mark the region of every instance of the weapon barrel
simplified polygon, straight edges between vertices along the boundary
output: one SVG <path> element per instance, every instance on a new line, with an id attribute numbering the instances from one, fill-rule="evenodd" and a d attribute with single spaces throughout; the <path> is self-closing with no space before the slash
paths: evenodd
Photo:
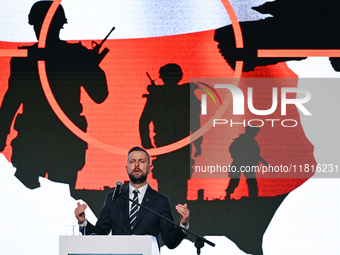
<path id="1" fill-rule="evenodd" d="M 146 74 L 148 77 L 151 83 L 151 85 L 155 86 L 155 82 L 154 81 L 151 77 L 147 71 Z"/>
<path id="2" fill-rule="evenodd" d="M 115 27 L 112 27 L 112 28 L 108 34 L 106 36 L 101 42 L 99 45 L 99 47 L 100 49 L 103 44 L 114 30 L 115 30 Z"/>
<path id="3" fill-rule="evenodd" d="M 152 83 L 152 81 L 153 81 L 151 77 L 147 71 L 146 74 Z"/>

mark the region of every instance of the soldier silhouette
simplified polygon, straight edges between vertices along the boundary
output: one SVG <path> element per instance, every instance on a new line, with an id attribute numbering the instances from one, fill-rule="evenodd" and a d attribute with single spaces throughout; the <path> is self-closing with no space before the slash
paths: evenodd
<path id="1" fill-rule="evenodd" d="M 107 98 L 108 92 L 105 74 L 98 65 L 90 51 L 79 43 L 71 44 L 59 39 L 59 31 L 67 21 L 61 4 L 55 14 L 48 30 L 45 49 L 38 49 L 36 44 L 28 47 L 28 58 L 11 58 L 11 71 L 8 89 L 4 97 L 0 110 L 0 152 L 4 149 L 11 125 L 20 105 L 23 105 L 23 112 L 16 117 L 14 127 L 18 132 L 17 136 L 11 143 L 13 151 L 11 160 L 16 169 L 15 176 L 28 188 L 33 189 L 40 186 L 38 180 L 39 176 L 45 176 L 54 181 L 70 184 L 71 193 L 75 198 L 75 187 L 78 171 L 82 169 L 85 163 L 85 153 L 87 149 L 87 143 L 79 138 L 64 126 L 52 110 L 43 92 L 39 77 L 37 66 L 37 60 L 45 60 L 47 75 L 51 89 L 56 100 L 63 111 L 72 122 L 86 133 L 88 123 L 82 114 L 82 106 L 80 102 L 80 91 L 82 86 L 94 102 L 101 103 Z M 52 1 L 39 1 L 32 6 L 29 16 L 29 24 L 33 25 L 36 36 L 39 37 L 43 21 Z"/>
<path id="2" fill-rule="evenodd" d="M 260 161 L 264 164 L 268 166 L 268 164 L 260 155 L 260 148 L 255 138 L 261 128 L 257 127 L 247 126 L 245 133 L 241 135 L 233 141 L 229 148 L 230 153 L 233 160 L 229 173 L 230 181 L 227 189 L 226 190 L 226 199 L 230 199 L 230 195 L 234 192 L 239 183 L 241 174 L 241 167 L 249 167 L 250 171 L 242 171 L 247 179 L 248 188 L 249 192 L 249 197 L 258 197 L 258 190 L 257 181 L 255 177 L 255 171 L 251 170 L 251 166 L 258 166 Z"/>
<path id="3" fill-rule="evenodd" d="M 178 84 L 182 78 L 183 74 L 180 66 L 176 64 L 168 64 L 160 68 L 159 74 L 165 85 L 155 85 L 153 81 L 148 87 L 149 94 L 147 96 L 147 101 L 140 119 L 139 126 L 142 145 L 145 149 L 154 148 L 149 135 L 149 124 L 153 122 L 155 136 L 153 138 L 155 147 L 159 147 L 171 144 L 185 138 L 200 127 L 200 121 L 199 117 L 200 111 L 200 102 L 193 93 L 197 86 L 189 83 L 181 85 Z M 152 171 L 154 177 L 158 182 L 158 190 L 163 193 L 170 194 L 171 206 L 181 203 L 186 200 L 187 192 L 187 181 L 191 176 L 193 161 L 191 157 L 191 146 L 189 145 L 175 151 L 162 155 L 158 155 L 153 162 L 154 167 Z M 195 153 L 194 157 L 201 156 L 201 146 L 202 138 L 193 142 L 195 149 Z"/>

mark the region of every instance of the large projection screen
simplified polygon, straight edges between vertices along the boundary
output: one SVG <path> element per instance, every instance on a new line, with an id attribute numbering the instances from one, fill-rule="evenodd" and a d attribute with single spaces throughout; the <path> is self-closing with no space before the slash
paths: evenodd
<path id="1" fill-rule="evenodd" d="M 206 244 L 202 249 L 202 254 L 338 254 L 340 231 L 340 176 L 339 143 L 340 45 L 338 31 L 338 5 L 332 1 L 276 1 L 199 0 L 195 1 L 151 0 L 54 0 L 52 7 L 62 5 L 66 17 L 59 35 L 62 43 L 53 45 L 48 39 L 53 27 L 51 20 L 58 13 L 51 9 L 48 16 L 41 20 L 42 29 L 37 39 L 34 31 L 36 14 L 28 16 L 35 1 L 28 0 L 6 1 L 0 2 L 0 169 L 0 254 L 57 255 L 59 251 L 59 236 L 70 234 L 69 228 L 78 224 L 73 212 L 78 202 L 87 203 L 86 217 L 92 223 L 96 222 L 107 193 L 113 190 L 117 182 L 129 182 L 126 172 L 126 153 L 133 146 L 144 146 L 151 155 L 154 167 L 148 178 L 149 186 L 169 196 L 175 221 L 180 222 L 174 205 L 187 203 L 190 213 L 190 230 L 197 232 L 216 244 L 213 248 Z M 196 254 L 193 237 L 189 234 L 175 250 L 161 246 L 161 254 Z M 166 89 L 166 75 L 160 69 L 168 66 L 181 68 L 181 76 L 171 91 Z M 235 166 L 240 167 L 238 173 L 231 173 Z M 248 134 L 256 130 L 254 137 Z"/>

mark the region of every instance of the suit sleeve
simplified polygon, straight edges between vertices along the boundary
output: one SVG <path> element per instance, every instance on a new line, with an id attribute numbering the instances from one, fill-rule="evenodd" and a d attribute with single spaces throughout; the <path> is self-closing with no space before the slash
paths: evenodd
<path id="1" fill-rule="evenodd" d="M 86 227 L 82 230 L 83 234 L 88 235 L 94 234 L 99 235 L 107 235 L 110 233 L 111 227 L 111 222 L 109 208 L 110 200 L 112 197 L 112 192 L 107 195 L 107 196 L 104 203 L 103 208 L 100 214 L 97 222 L 95 226 L 89 222 L 88 222 Z"/>
<path id="2" fill-rule="evenodd" d="M 173 249 L 177 247 L 185 237 L 187 235 L 181 230 L 183 229 L 174 226 L 162 218 L 160 221 L 160 230 L 163 242 L 169 249 Z M 162 200 L 163 204 L 164 203 L 162 206 L 163 209 L 161 214 L 165 217 L 173 221 L 173 217 L 171 211 L 170 202 L 169 204 L 169 200 L 167 197 Z"/>

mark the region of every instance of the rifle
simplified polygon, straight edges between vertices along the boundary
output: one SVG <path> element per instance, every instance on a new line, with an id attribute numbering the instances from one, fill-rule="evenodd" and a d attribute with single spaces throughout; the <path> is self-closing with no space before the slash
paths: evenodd
<path id="1" fill-rule="evenodd" d="M 100 54 L 99 51 L 102 46 L 109 36 L 115 29 L 115 27 L 112 27 L 112 29 L 110 31 L 102 41 L 98 44 L 97 42 L 93 41 L 92 40 L 92 45 L 93 49 L 92 50 L 93 54 L 95 57 L 98 64 L 100 63 L 107 54 L 109 51 L 109 49 L 108 48 L 104 48 L 101 52 Z"/>
<path id="2" fill-rule="evenodd" d="M 146 74 L 148 77 L 150 81 L 152 86 L 156 86 L 154 81 L 151 77 L 147 71 Z"/>
<path id="3" fill-rule="evenodd" d="M 149 85 L 147 89 L 149 93 L 151 91 L 149 90 L 151 86 L 151 88 L 156 87 L 156 85 L 154 81 L 151 77 L 147 71 L 146 74 L 148 77 L 150 81 L 151 85 Z M 146 98 L 150 95 L 148 94 L 143 94 L 142 97 L 145 98 L 146 96 Z"/>
<path id="4" fill-rule="evenodd" d="M 265 161 L 261 156 L 259 161 L 263 163 L 265 166 L 269 167 L 270 166 L 267 161 Z"/>

